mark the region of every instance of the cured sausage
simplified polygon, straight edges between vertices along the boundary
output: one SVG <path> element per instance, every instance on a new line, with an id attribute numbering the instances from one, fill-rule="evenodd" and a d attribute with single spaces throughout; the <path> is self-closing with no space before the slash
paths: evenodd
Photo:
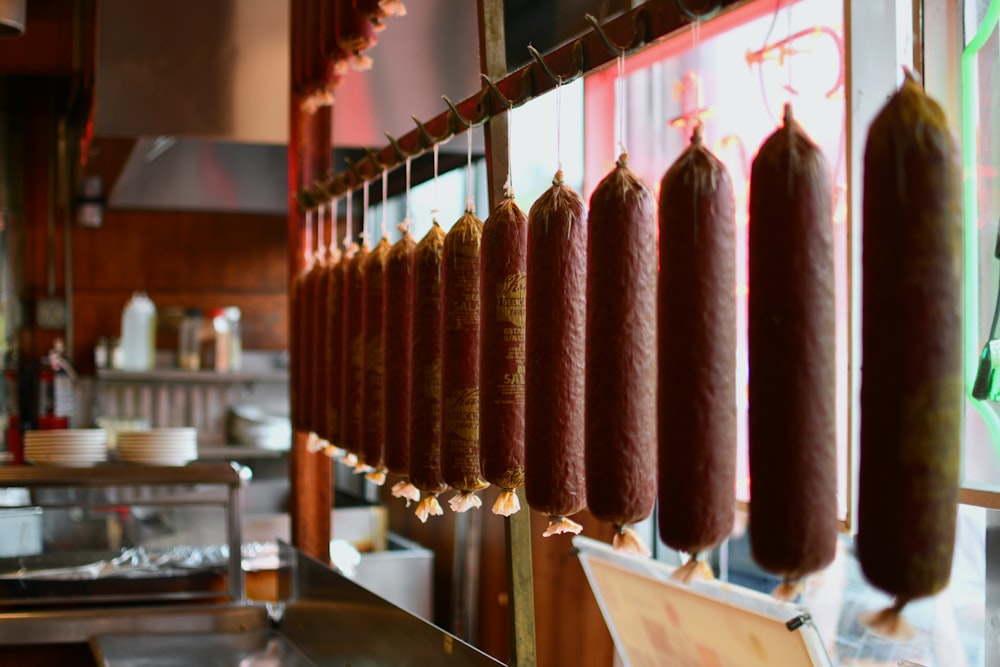
<path id="1" fill-rule="evenodd" d="M 317 304 L 317 295 L 320 275 L 323 269 L 320 259 L 316 255 L 304 277 L 303 283 L 301 320 L 302 326 L 301 348 L 302 352 L 300 363 L 302 398 L 302 428 L 309 433 L 309 451 L 315 450 L 318 440 L 316 433 L 315 394 L 316 382 L 318 375 L 316 364 L 316 327 L 318 311 Z"/>
<path id="2" fill-rule="evenodd" d="M 834 559 L 837 535 L 835 411 L 835 338 L 834 263 L 831 180 L 823 154 L 792 117 L 790 104 L 785 106 L 784 124 L 764 142 L 752 164 L 749 212 L 749 459 L 751 480 L 750 533 L 752 556 L 761 567 L 782 576 L 785 582 L 774 593 L 781 598 L 794 598 L 801 578 L 826 566 Z"/>
<path id="3" fill-rule="evenodd" d="M 637 535 L 627 526 L 650 516 L 656 495 L 656 295 L 657 261 L 655 200 L 650 190 L 627 165 L 627 154 L 622 154 L 615 169 L 599 183 L 592 195 L 588 223 L 588 257 L 585 392 L 585 467 L 588 508 L 595 517 L 617 527 L 614 543 L 619 550 L 648 554 Z"/>
<path id="4" fill-rule="evenodd" d="M 307 394 L 304 384 L 305 378 L 304 370 L 305 356 L 304 342 L 306 328 L 305 317 L 306 288 L 309 272 L 313 269 L 311 261 L 294 276 L 290 292 L 290 411 L 293 428 L 298 431 L 306 431 L 304 420 L 304 406 Z"/>
<path id="5" fill-rule="evenodd" d="M 313 322 L 311 335 L 313 343 L 309 364 L 310 368 L 312 429 L 323 445 L 329 444 L 328 421 L 326 417 L 327 385 L 327 344 L 329 317 L 329 297 L 330 277 L 336 266 L 333 257 L 320 256 L 315 269 L 315 281 L 313 301 Z"/>
<path id="6" fill-rule="evenodd" d="M 435 221 L 432 227 L 417 245 L 414 254 L 412 326 L 411 398 L 410 413 L 410 481 L 423 494 L 415 514 L 424 523 L 429 516 L 444 514 L 436 496 L 447 488 L 441 468 L 441 411 L 442 322 L 442 264 L 445 233 Z"/>
<path id="7" fill-rule="evenodd" d="M 342 462 L 349 466 L 357 464 L 360 453 L 362 433 L 362 386 L 364 370 L 363 309 L 363 267 L 369 251 L 367 242 L 359 247 L 353 244 L 345 257 L 347 263 L 344 278 L 344 293 L 343 336 L 341 354 L 342 385 L 340 413 L 342 417 L 341 432 L 341 446 L 347 453 Z"/>
<path id="8" fill-rule="evenodd" d="M 455 512 L 481 507 L 481 500 L 475 493 L 489 485 L 481 476 L 480 451 L 479 348 L 480 332 L 479 257 L 483 223 L 470 211 L 466 211 L 447 234 L 444 242 L 442 279 L 443 295 L 442 304 L 443 338 L 442 361 L 442 470 L 445 482 L 458 492 L 448 503 Z"/>
<path id="9" fill-rule="evenodd" d="M 502 490 L 492 509 L 495 514 L 509 516 L 521 509 L 515 490 L 524 485 L 524 413 L 526 260 L 527 246 L 527 217 L 509 193 L 483 224 L 480 254 L 480 354 L 479 358 L 480 422 L 480 453 L 482 473 L 486 481 Z"/>
<path id="10" fill-rule="evenodd" d="M 698 554 L 721 543 L 731 533 L 735 517 L 736 397 L 735 205 L 732 183 L 726 167 L 703 145 L 700 125 L 694 131 L 690 145 L 666 172 L 661 182 L 659 203 L 660 259 L 658 306 L 658 402 L 659 534 L 666 545 L 690 555 L 689 562 L 675 571 L 675 578 L 688 582 L 697 573 L 711 576 L 710 566 L 698 563 Z"/>
<path id="11" fill-rule="evenodd" d="M 392 495 L 414 501 L 419 500 L 419 490 L 409 481 L 410 459 L 410 438 L 411 370 L 413 354 L 413 284 L 415 241 L 409 231 L 404 229 L 402 236 L 387 254 L 384 267 L 384 399 L 383 426 L 385 446 L 384 457 L 385 467 L 394 474 L 400 475 L 404 478 L 392 487 Z"/>
<path id="12" fill-rule="evenodd" d="M 560 170 L 551 185 L 531 207 L 528 218 L 525 350 L 525 490 L 529 507 L 550 517 L 544 536 L 562 533 L 579 533 L 583 526 L 567 518 L 586 507 L 584 464 L 584 365 L 585 354 L 587 231 L 585 205 L 581 196 L 564 183 Z"/>
<path id="13" fill-rule="evenodd" d="M 961 289 L 962 241 L 959 169 L 956 146 L 942 109 L 908 73 L 905 82 L 870 125 L 864 157 L 861 428 L 858 554 L 863 573 L 872 585 L 896 597 L 895 606 L 872 619 L 881 631 L 903 632 L 898 613 L 909 600 L 935 594 L 949 582 L 955 538 L 963 409 Z"/>
<path id="14" fill-rule="evenodd" d="M 337 43 L 340 48 L 351 54 L 351 61 L 354 68 L 360 70 L 371 69 L 371 58 L 361 52 L 377 45 L 377 32 L 374 24 L 357 9 L 354 0 L 338 0 L 335 10 L 335 19 Z"/>
<path id="15" fill-rule="evenodd" d="M 344 311 L 344 277 L 349 262 L 340 249 L 334 249 L 334 264 L 328 275 L 326 333 L 325 337 L 326 355 L 326 362 L 323 373 L 325 385 L 324 391 L 325 395 L 324 414 L 327 438 L 338 449 L 341 442 L 341 430 L 342 358 Z"/>
<path id="16" fill-rule="evenodd" d="M 367 478 L 378 486 L 385 482 L 383 417 L 384 407 L 384 359 L 383 355 L 384 285 L 384 260 L 391 246 L 384 236 L 365 259 L 363 269 L 363 314 L 362 337 L 364 348 L 363 352 L 362 399 L 363 412 L 362 423 L 361 462 L 369 468 Z"/>
<path id="17" fill-rule="evenodd" d="M 359 52 L 373 47 L 377 42 L 376 32 L 370 18 L 366 17 L 357 7 L 357 0 L 339 0 L 336 5 L 334 16 L 336 28 L 336 39 L 338 46 L 349 52 Z"/>

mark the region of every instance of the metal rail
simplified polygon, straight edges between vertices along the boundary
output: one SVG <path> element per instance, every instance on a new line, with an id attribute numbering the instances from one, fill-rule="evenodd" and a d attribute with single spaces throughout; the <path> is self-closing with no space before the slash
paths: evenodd
<path id="1" fill-rule="evenodd" d="M 386 132 L 389 144 L 377 151 L 365 148 L 366 157 L 356 162 L 348 162 L 349 168 L 303 188 L 295 196 L 299 207 L 303 212 L 312 210 L 382 175 L 382 171 L 391 169 L 449 139 L 548 92 L 556 87 L 607 66 L 621 55 L 627 55 L 691 26 L 696 19 L 704 20 L 722 10 L 727 10 L 752 0 L 713 0 L 702 2 L 687 0 L 651 0 L 603 24 L 590 15 L 585 16 L 594 28 L 580 37 L 557 48 L 545 56 L 529 46 L 533 61 L 495 80 L 483 74 L 484 88 L 457 104 L 444 96 L 447 109 L 425 122 L 413 118 L 417 127 L 398 139 Z"/>

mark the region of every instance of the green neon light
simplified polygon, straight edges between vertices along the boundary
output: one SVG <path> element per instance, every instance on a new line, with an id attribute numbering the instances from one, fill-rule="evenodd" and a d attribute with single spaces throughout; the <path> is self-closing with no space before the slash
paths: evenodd
<path id="1" fill-rule="evenodd" d="M 963 181 L 963 195 L 965 216 L 964 235 L 964 286 L 965 314 L 964 323 L 965 377 L 966 391 L 969 399 L 987 426 L 994 448 L 1000 453 L 1000 418 L 990 405 L 971 396 L 980 351 L 978 338 L 979 320 L 978 294 L 979 290 L 978 271 L 979 266 L 977 229 L 978 213 L 977 189 L 976 118 L 974 88 L 975 60 L 978 53 L 991 36 L 1000 18 L 1000 0 L 991 0 L 984 19 L 975 35 L 963 52 L 961 65 L 962 87 L 962 141 L 964 174 Z"/>

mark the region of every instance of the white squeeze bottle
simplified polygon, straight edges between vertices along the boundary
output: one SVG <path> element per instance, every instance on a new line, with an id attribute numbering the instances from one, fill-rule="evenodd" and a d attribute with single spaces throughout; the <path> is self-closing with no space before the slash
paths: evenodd
<path id="1" fill-rule="evenodd" d="M 148 370 L 154 368 L 155 356 L 156 312 L 155 305 L 144 292 L 135 292 L 123 311 L 122 318 L 122 324 L 121 345 L 123 354 L 122 367 L 126 370 Z"/>

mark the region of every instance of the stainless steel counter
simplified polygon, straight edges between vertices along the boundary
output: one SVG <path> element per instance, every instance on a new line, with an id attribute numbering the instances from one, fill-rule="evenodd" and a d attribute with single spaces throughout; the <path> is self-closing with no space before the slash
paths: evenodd
<path id="1" fill-rule="evenodd" d="M 98 665 L 105 667 L 136 667 L 140 665 L 155 665 L 159 667 L 213 667 L 223 665 L 245 667 L 312 667 L 317 664 L 307 658 L 293 645 L 283 637 L 266 631 L 235 634 L 160 635 L 100 636 L 91 640 L 90 645 Z"/>
<path id="2" fill-rule="evenodd" d="M 242 603 L 100 608 L 0 613 L 0 656 L 6 644 L 89 643 L 97 664 L 103 667 L 212 667 L 220 665 L 291 667 L 319 665 L 447 667 L 499 665 L 503 664 L 458 638 L 396 606 L 287 545 L 282 545 L 278 575 L 281 604 Z"/>

